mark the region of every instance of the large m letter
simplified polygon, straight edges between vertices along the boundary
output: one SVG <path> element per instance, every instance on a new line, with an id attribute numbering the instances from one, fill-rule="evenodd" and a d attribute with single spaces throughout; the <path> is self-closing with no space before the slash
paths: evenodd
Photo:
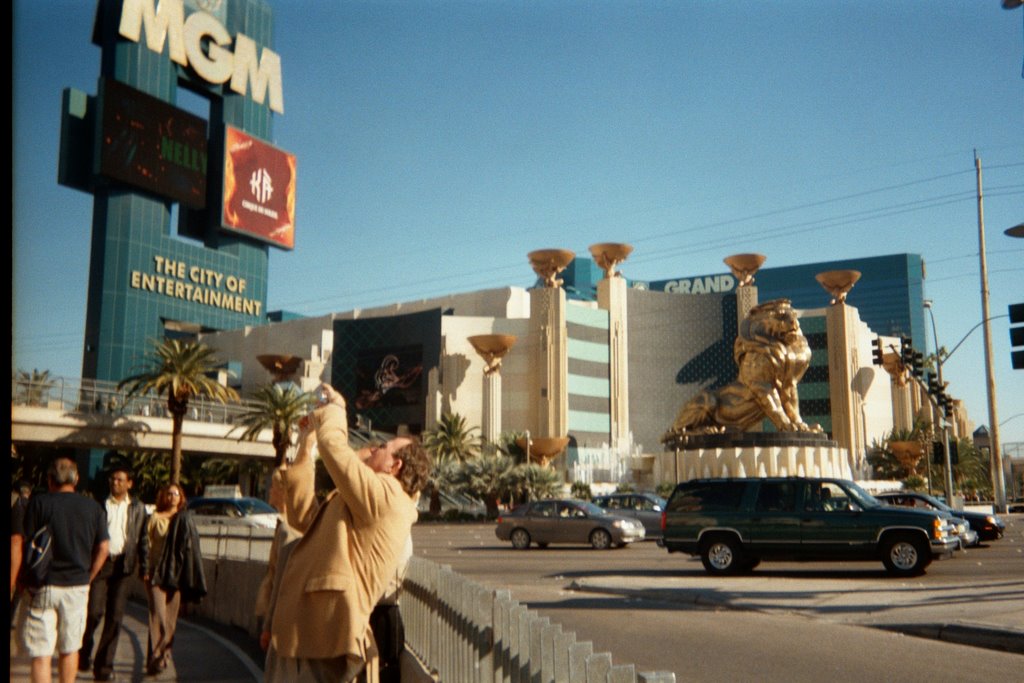
<path id="1" fill-rule="evenodd" d="M 165 41 L 169 38 L 170 59 L 183 66 L 188 66 L 186 54 L 183 29 L 184 21 L 184 10 L 182 0 L 160 0 L 154 11 L 153 0 L 123 0 L 121 21 L 119 27 L 119 35 L 136 43 L 140 41 L 142 25 L 145 24 L 146 42 L 148 49 L 158 54 L 162 54 Z"/>
<path id="2" fill-rule="evenodd" d="M 280 114 L 284 114 L 281 63 L 279 55 L 267 48 L 263 49 L 261 57 L 257 63 L 256 44 L 253 40 L 242 34 L 238 34 L 235 41 L 234 60 L 234 69 L 230 86 L 234 92 L 245 96 L 247 83 L 251 83 L 251 97 L 255 103 L 263 104 L 268 86 L 270 91 L 270 109 Z"/>

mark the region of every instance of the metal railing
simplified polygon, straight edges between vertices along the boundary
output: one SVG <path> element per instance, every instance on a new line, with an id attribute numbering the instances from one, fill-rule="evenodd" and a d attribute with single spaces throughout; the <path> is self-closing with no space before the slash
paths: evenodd
<path id="1" fill-rule="evenodd" d="M 406 630 L 406 645 L 442 682 L 454 683 L 676 683 L 673 672 L 636 672 L 633 664 L 613 664 L 610 653 L 595 653 L 591 642 L 576 642 L 575 633 L 563 631 L 562 627 L 516 601 L 508 591 L 488 589 L 457 574 L 450 567 L 413 557 L 403 585 L 401 609 Z"/>
<path id="2" fill-rule="evenodd" d="M 275 533 L 274 529 L 223 524 L 196 524 L 200 537 L 200 548 L 204 558 L 215 560 L 227 560 L 252 561 L 265 563 L 269 562 L 270 550 Z"/>
<path id="3" fill-rule="evenodd" d="M 12 380 L 12 405 L 41 407 L 86 414 L 126 415 L 169 418 L 166 397 L 152 394 L 132 396 L 117 387 L 117 382 L 80 378 L 48 377 L 42 380 L 14 376 Z M 252 407 L 252 401 L 234 401 L 225 404 L 200 396 L 190 399 L 186 419 L 217 424 L 232 424 L 235 418 Z"/>
<path id="4" fill-rule="evenodd" d="M 610 653 L 595 653 L 591 642 L 577 642 L 576 635 L 516 601 L 508 591 L 488 589 L 454 572 L 451 568 L 413 556 L 404 582 L 400 604 L 406 633 L 406 645 L 439 682 L 458 683 L 676 683 L 674 672 L 637 672 L 632 664 L 614 664 Z M 212 593 L 201 606 L 201 612 L 209 618 L 256 632 L 256 621 L 251 610 L 254 590 L 265 572 L 274 530 L 231 525 L 198 524 L 202 554 L 208 564 Z"/>

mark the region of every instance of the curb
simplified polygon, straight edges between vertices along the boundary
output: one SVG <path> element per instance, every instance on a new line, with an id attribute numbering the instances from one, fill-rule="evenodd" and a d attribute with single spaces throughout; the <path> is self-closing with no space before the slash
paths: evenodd
<path id="1" fill-rule="evenodd" d="M 873 628 L 901 633 L 905 635 L 1006 652 L 1024 655 L 1024 630 L 1000 629 L 983 625 L 960 623 L 948 624 L 894 624 L 869 626 Z"/>

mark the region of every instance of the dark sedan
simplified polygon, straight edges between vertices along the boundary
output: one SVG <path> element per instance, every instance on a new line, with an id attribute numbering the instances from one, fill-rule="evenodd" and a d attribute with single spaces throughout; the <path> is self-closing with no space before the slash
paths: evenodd
<path id="1" fill-rule="evenodd" d="M 972 529 L 977 533 L 980 540 L 985 541 L 997 540 L 1002 537 L 1005 529 L 1005 522 L 996 515 L 992 513 L 975 512 L 963 510 L 955 510 L 940 500 L 924 493 L 903 491 L 899 492 L 884 493 L 874 496 L 880 501 L 886 504 L 937 510 L 948 512 L 956 517 L 966 520 Z"/>
<path id="2" fill-rule="evenodd" d="M 578 500 L 544 500 L 523 504 L 498 517 L 495 533 L 498 539 L 511 542 L 515 549 L 528 549 L 533 542 L 542 549 L 553 543 L 589 544 L 596 549 L 621 547 L 644 538 L 645 532 L 643 524 L 636 520 L 609 514 L 601 508 L 591 503 Z"/>

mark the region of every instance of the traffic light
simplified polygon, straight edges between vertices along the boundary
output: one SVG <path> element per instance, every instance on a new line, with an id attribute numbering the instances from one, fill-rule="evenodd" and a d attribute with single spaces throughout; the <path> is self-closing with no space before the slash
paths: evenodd
<path id="1" fill-rule="evenodd" d="M 1024 369 L 1024 303 L 1018 303 L 1009 305 L 1011 349 L 1011 361 L 1013 369 Z"/>
<path id="2" fill-rule="evenodd" d="M 873 359 L 872 361 L 874 365 L 883 366 L 883 354 L 881 338 L 876 336 L 872 341 L 872 355 Z"/>
<path id="3" fill-rule="evenodd" d="M 942 414 L 949 418 L 953 417 L 953 399 L 949 395 L 944 393 L 939 401 L 939 404 L 942 405 Z"/>
<path id="4" fill-rule="evenodd" d="M 911 371 L 914 377 L 920 379 L 924 376 L 923 361 L 923 353 L 919 351 L 913 351 L 912 358 Z"/>
<path id="5" fill-rule="evenodd" d="M 900 353 L 902 364 L 906 367 L 912 366 L 913 360 L 913 355 L 914 351 L 912 345 L 912 341 L 910 337 L 901 334 L 900 340 L 901 344 Z"/>
<path id="6" fill-rule="evenodd" d="M 941 392 L 941 388 L 935 375 L 929 375 L 927 382 L 927 390 L 930 395 L 938 397 Z"/>
<path id="7" fill-rule="evenodd" d="M 941 465 L 945 465 L 945 452 L 942 441 L 932 441 L 932 464 Z M 958 445 L 956 439 L 949 439 L 948 445 L 949 445 L 950 464 L 954 465 L 958 464 Z"/>

